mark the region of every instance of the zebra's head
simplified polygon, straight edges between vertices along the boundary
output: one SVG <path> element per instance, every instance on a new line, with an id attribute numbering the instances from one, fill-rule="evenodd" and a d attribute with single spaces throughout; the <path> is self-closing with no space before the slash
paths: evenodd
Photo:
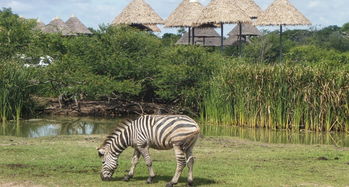
<path id="1" fill-rule="evenodd" d="M 102 167 L 101 171 L 100 176 L 103 181 L 110 181 L 115 170 L 117 169 L 118 165 L 118 157 L 114 154 L 112 153 L 108 147 L 100 147 L 102 148 L 97 148 L 99 157 L 102 159 Z"/>

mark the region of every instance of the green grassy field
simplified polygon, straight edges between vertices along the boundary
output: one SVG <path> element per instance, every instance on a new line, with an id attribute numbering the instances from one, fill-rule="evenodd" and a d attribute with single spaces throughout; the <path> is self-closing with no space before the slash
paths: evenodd
<path id="1" fill-rule="evenodd" d="M 194 168 L 195 186 L 349 186 L 349 148 L 337 148 L 333 146 L 315 145 L 297 145 L 267 144 L 227 137 L 201 137 L 194 152 L 197 159 Z M 143 161 L 138 165 L 135 178 L 127 183 L 121 180 L 130 165 L 132 149 L 127 149 L 120 159 L 120 165 L 111 182 L 102 182 L 99 177 L 100 160 L 95 149 L 103 140 L 104 136 L 58 136 L 32 139 L 11 137 L 0 137 L 0 186 L 20 185 L 25 186 L 150 186 L 164 186 L 171 178 L 174 173 L 175 167 L 174 155 L 172 151 L 162 151 L 150 150 L 154 161 L 154 168 L 157 175 L 154 184 L 146 185 L 145 181 L 147 177 L 147 170 Z M 177 186 L 186 186 L 187 169 L 186 169 Z"/>

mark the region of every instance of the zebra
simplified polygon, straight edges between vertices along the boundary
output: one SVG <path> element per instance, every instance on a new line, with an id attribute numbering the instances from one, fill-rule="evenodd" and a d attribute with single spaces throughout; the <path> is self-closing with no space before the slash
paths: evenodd
<path id="1" fill-rule="evenodd" d="M 120 155 L 126 148 L 130 146 L 134 148 L 134 153 L 131 162 L 131 167 L 128 173 L 124 178 L 124 181 L 129 181 L 134 175 L 136 166 L 141 155 L 143 156 L 148 170 L 149 176 L 147 180 L 148 184 L 152 183 L 155 175 L 152 165 L 152 160 L 149 153 L 149 148 L 160 150 L 168 150 L 173 148 L 175 153 L 177 165 L 175 174 L 170 182 L 165 187 L 171 187 L 178 183 L 179 178 L 185 166 L 187 165 L 189 169 L 188 176 L 188 185 L 193 186 L 193 169 L 194 159 L 192 152 L 194 145 L 199 137 L 200 129 L 198 125 L 194 120 L 187 116 L 181 115 L 144 115 L 133 121 L 131 120 L 127 120 L 118 125 L 116 129 L 106 139 L 98 149 L 97 147 L 98 153 L 102 160 L 102 167 L 100 176 L 103 181 L 109 181 L 118 166 L 118 159 Z"/>

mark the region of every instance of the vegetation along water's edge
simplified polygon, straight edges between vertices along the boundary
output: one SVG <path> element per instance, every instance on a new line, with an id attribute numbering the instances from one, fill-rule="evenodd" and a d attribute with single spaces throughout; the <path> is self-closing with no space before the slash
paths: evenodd
<path id="1" fill-rule="evenodd" d="M 47 107 L 40 102 L 46 98 L 55 98 L 50 107 L 58 114 L 83 115 L 97 114 L 99 109 L 102 114 L 113 116 L 126 114 L 133 110 L 137 113 L 184 113 L 215 125 L 223 124 L 276 129 L 289 129 L 296 130 L 303 129 L 315 131 L 339 131 L 349 133 L 349 34 L 349 23 L 342 26 L 331 26 L 316 30 L 296 30 L 284 32 L 284 60 L 280 63 L 278 52 L 278 32 L 265 32 L 263 36 L 251 39 L 251 44 L 244 44 L 241 56 L 235 46 L 228 47 L 222 52 L 215 47 L 206 48 L 198 46 L 182 46 L 174 45 L 180 34 L 165 34 L 160 38 L 154 34 L 123 26 L 102 26 L 98 29 L 91 29 L 93 35 L 85 36 L 63 37 L 58 34 L 48 34 L 35 30 L 36 20 L 22 19 L 9 9 L 1 9 L 0 14 L 0 29 L 5 32 L 0 32 L 0 117 L 2 122 L 9 120 L 34 117 Z"/>

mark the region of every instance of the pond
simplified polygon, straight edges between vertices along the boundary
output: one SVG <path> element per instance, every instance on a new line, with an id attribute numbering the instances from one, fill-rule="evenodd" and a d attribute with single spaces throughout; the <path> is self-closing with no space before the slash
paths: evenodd
<path id="1" fill-rule="evenodd" d="M 80 135 L 103 134 L 109 134 L 122 119 L 89 118 L 58 117 L 54 116 L 55 117 L 46 117 L 39 119 L 34 119 L 22 121 L 19 123 L 0 124 L 0 135 L 11 136 L 15 136 L 33 138 L 46 136 L 69 135 Z M 255 129 L 239 127 L 201 125 L 201 133 L 206 136 L 230 136 L 262 142 L 271 143 L 294 144 L 325 144 L 334 145 L 342 147 L 349 147 L 349 134 L 343 133 L 327 133 L 305 132 L 297 132 L 282 130 Z"/>

